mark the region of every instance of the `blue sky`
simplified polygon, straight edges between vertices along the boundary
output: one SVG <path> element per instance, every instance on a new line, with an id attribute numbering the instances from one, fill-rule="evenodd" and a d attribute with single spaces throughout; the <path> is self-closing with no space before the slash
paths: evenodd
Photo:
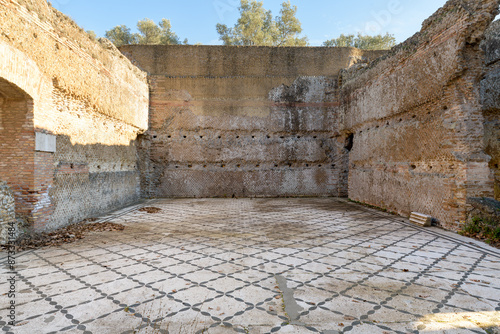
<path id="1" fill-rule="evenodd" d="M 239 0 L 52 0 L 53 6 L 72 18 L 85 30 L 93 30 L 100 36 L 104 36 L 105 31 L 123 23 L 135 31 L 137 21 L 146 17 L 158 22 L 163 18 L 170 19 L 174 30 L 181 39 L 188 38 L 190 43 L 201 43 L 206 45 L 220 44 L 215 27 L 217 23 L 223 23 L 233 27 L 239 15 L 238 10 Z M 445 4 L 446 0 L 421 0 L 417 1 L 405 0 L 291 0 L 298 8 L 297 16 L 302 24 L 303 34 L 308 35 L 311 46 L 320 46 L 323 41 L 336 37 L 342 33 L 347 34 L 360 32 L 371 35 L 388 32 L 394 34 L 399 43 L 420 30 L 422 22 L 439 8 Z M 284 0 L 263 0 L 265 8 L 272 10 L 274 16 L 279 15 L 280 5 Z"/>

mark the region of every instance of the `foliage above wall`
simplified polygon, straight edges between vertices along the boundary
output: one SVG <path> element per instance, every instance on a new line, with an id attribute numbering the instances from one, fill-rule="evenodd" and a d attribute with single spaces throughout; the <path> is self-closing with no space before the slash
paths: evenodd
<path id="1" fill-rule="evenodd" d="M 254 45 L 261 46 L 308 46 L 308 41 L 307 37 L 299 37 L 302 31 L 301 22 L 296 18 L 297 7 L 291 5 L 290 1 L 283 2 L 279 17 L 273 18 L 271 11 L 264 8 L 262 1 L 250 0 L 241 0 L 241 4 L 239 8 L 240 17 L 234 27 L 230 28 L 223 24 L 216 24 L 217 31 L 220 36 L 219 39 L 224 42 L 224 45 L 233 45 L 250 46 Z"/>
<path id="2" fill-rule="evenodd" d="M 393 34 L 386 33 L 385 35 L 380 34 L 375 36 L 361 35 L 363 34 L 358 33 L 357 37 L 353 34 L 347 35 L 342 34 L 337 38 L 331 39 L 324 42 L 322 46 L 331 47 L 355 47 L 360 49 L 371 50 L 386 50 L 390 49 L 396 45 L 396 40 Z"/>
<path id="3" fill-rule="evenodd" d="M 140 33 L 131 33 L 130 28 L 124 25 L 116 26 L 110 30 L 106 31 L 105 36 L 107 38 L 111 41 L 118 47 L 124 45 L 136 44 L 159 45 L 172 45 L 181 44 L 180 40 L 176 33 L 172 29 L 170 20 L 163 18 L 158 26 L 152 19 L 145 18 L 137 23 L 137 28 Z M 187 44 L 188 43 L 187 38 L 182 43 Z"/>
<path id="4" fill-rule="evenodd" d="M 281 5 L 280 15 L 273 17 L 272 12 L 264 8 L 262 1 L 252 0 L 240 0 L 239 12 L 240 16 L 233 28 L 218 22 L 216 29 L 220 39 L 226 46 L 309 46 L 307 35 L 302 37 L 302 26 L 300 21 L 297 17 L 297 6 L 292 5 L 289 0 L 285 1 Z M 137 22 L 138 33 L 132 33 L 130 28 L 125 25 L 116 26 L 105 33 L 105 37 L 118 46 L 139 44 L 146 45 L 169 45 L 188 44 L 188 40 L 181 41 L 172 28 L 170 20 L 163 18 L 157 25 L 153 20 L 146 18 Z M 357 35 L 351 34 L 347 35 L 343 34 L 336 38 L 328 40 L 323 43 L 324 47 L 354 47 L 367 50 L 388 50 L 396 45 L 396 40 L 393 34 L 387 33 L 383 35 L 369 36 L 358 33 Z M 97 39 L 96 34 L 92 31 L 88 31 L 90 38 Z"/>

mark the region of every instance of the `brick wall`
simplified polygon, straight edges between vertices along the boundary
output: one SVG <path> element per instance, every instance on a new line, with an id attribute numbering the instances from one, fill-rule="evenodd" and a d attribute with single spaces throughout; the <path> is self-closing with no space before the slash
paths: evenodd
<path id="1" fill-rule="evenodd" d="M 139 200 L 139 181 L 137 168 L 135 138 L 147 128 L 148 110 L 148 91 L 145 73 L 136 68 L 107 40 L 95 41 L 70 19 L 50 6 L 45 0 L 0 0 L 0 94 L 1 98 L 0 135 L 0 181 L 6 181 L 16 197 L 16 215 L 26 218 L 32 228 L 39 230 L 48 230 L 63 226 L 125 206 Z M 36 133 L 55 137 L 56 146 L 52 151 L 35 150 Z"/>
<path id="2" fill-rule="evenodd" d="M 1 117 L 0 140 L 0 170 L 1 180 L 7 183 L 14 195 L 18 214 L 29 221 L 33 221 L 32 213 L 34 206 L 34 159 L 35 137 L 33 126 L 33 101 L 23 91 L 4 80 L 0 79 L 0 111 Z"/>
<path id="3" fill-rule="evenodd" d="M 51 190 L 53 189 L 54 173 L 54 154 L 49 152 L 35 152 L 34 165 L 34 184 L 32 197 L 34 201 L 34 207 L 32 210 L 34 224 L 33 227 L 37 230 L 43 230 L 47 229 L 47 225 L 54 211 L 53 201 L 51 197 Z"/>
<path id="4" fill-rule="evenodd" d="M 148 99 L 145 74 L 135 67 L 123 57 L 109 41 L 98 42 L 92 38 L 70 18 L 55 9 L 45 0 L 0 0 L 0 36 L 0 40 L 19 50 L 36 64 L 42 73 L 50 80 L 54 80 L 62 89 L 88 104 L 103 114 L 139 128 L 145 130 L 147 126 L 147 105 Z M 36 101 L 35 96 L 28 92 Z"/>
<path id="5" fill-rule="evenodd" d="M 456 229 L 465 220 L 467 197 L 493 196 L 492 178 L 488 167 L 489 157 L 484 150 L 484 118 L 481 111 L 478 82 L 482 75 L 483 59 L 479 44 L 484 32 L 497 13 L 498 1 L 468 1 L 467 10 L 461 1 L 451 0 L 423 24 L 422 31 L 394 49 L 388 57 L 351 76 L 349 70 L 345 71 L 341 96 L 343 129 L 354 134 L 354 145 L 349 157 L 349 198 L 378 206 L 408 216 L 413 210 L 434 216 L 447 228 Z"/>
<path id="6" fill-rule="evenodd" d="M 52 94 L 54 105 L 53 113 L 46 114 L 46 122 L 55 124 L 57 149 L 53 158 L 53 186 L 49 192 L 53 206 L 53 212 L 48 222 L 50 228 L 56 227 L 62 224 L 77 222 L 89 217 L 97 216 L 105 212 L 134 203 L 140 198 L 138 173 L 136 159 L 136 143 L 137 129 L 133 127 L 100 114 L 81 101 L 54 87 Z"/>
<path id="7" fill-rule="evenodd" d="M 183 46 L 126 46 L 121 49 L 134 63 L 149 73 L 150 93 L 150 114 L 149 129 L 139 142 L 141 150 L 141 178 L 144 195 L 148 197 L 227 197 L 266 196 L 346 196 L 346 174 L 344 140 L 335 129 L 337 122 L 337 77 L 340 70 L 361 57 L 377 57 L 381 52 L 365 52 L 351 48 L 279 48 L 257 47 Z"/>
<path id="8" fill-rule="evenodd" d="M 145 197 L 344 196 L 406 215 L 416 210 L 437 217 L 446 228 L 455 229 L 464 221 L 469 198 L 500 196 L 498 96 L 500 62 L 498 27 L 489 28 L 483 48 L 486 52 L 486 63 L 479 43 L 498 10 L 498 0 L 451 0 L 424 23 L 420 32 L 375 62 L 368 62 L 386 53 L 345 48 L 288 48 L 197 46 L 127 46 L 120 48 L 130 61 L 106 40 L 95 41 L 73 22 L 43 0 L 0 0 L 0 177 L 15 199 L 16 214 L 39 230 L 52 229 L 132 203 L 140 198 L 140 189 Z M 55 137 L 56 147 L 53 151 L 34 150 L 37 133 Z M 132 64 L 149 73 L 149 90 L 144 73 Z M 359 62 L 370 65 L 351 66 Z"/>
<path id="9" fill-rule="evenodd" d="M 480 85 L 481 93 L 481 98 L 484 120 L 485 136 L 484 140 L 485 152 L 492 157 L 489 166 L 494 176 L 494 198 L 500 201 L 500 120 L 498 116 L 500 111 L 500 21 L 495 21 L 488 29 L 484 40 L 482 44 L 482 48 L 486 54 L 486 73 Z"/>

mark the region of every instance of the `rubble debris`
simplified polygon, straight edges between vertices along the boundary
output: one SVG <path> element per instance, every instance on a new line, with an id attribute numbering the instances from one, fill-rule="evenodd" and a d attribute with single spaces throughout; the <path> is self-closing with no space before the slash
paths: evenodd
<path id="1" fill-rule="evenodd" d="M 17 252 L 26 250 L 42 248 L 43 247 L 49 247 L 60 246 L 64 244 L 72 243 L 84 238 L 88 233 L 95 232 L 117 231 L 121 231 L 125 229 L 125 226 L 118 224 L 109 222 L 97 223 L 88 223 L 96 220 L 94 219 L 88 219 L 83 221 L 51 232 L 33 233 L 26 233 L 20 236 L 20 237 L 14 244 L 15 248 Z M 5 248 L 9 246 L 1 246 Z"/>

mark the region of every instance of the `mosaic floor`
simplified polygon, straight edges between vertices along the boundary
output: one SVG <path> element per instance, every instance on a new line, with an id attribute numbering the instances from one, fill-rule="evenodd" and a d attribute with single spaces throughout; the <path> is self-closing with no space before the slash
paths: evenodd
<path id="1" fill-rule="evenodd" d="M 337 199 L 216 199 L 200 200 L 152 200 L 145 205 L 161 208 L 161 212 L 154 214 L 136 211 L 139 207 L 133 207 L 101 219 L 126 225 L 125 231 L 93 234 L 74 244 L 17 254 L 16 325 L 8 326 L 6 254 L 1 252 L 2 271 L 0 285 L 0 328 L 7 333 L 323 333 L 500 333 L 500 252 L 471 240 L 436 228 L 425 229 L 411 225 L 407 220 Z"/>

